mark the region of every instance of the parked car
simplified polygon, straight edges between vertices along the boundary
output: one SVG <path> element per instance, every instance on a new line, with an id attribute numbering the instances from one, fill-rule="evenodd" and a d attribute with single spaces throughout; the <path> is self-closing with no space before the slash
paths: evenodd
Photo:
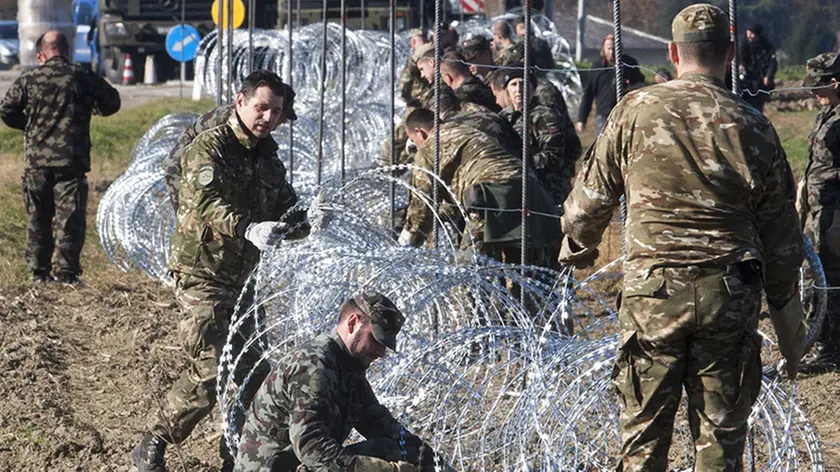
<path id="1" fill-rule="evenodd" d="M 0 64 L 7 66 L 11 66 L 19 63 L 19 58 L 18 54 L 20 45 L 18 31 L 18 22 L 13 20 L 0 21 Z"/>

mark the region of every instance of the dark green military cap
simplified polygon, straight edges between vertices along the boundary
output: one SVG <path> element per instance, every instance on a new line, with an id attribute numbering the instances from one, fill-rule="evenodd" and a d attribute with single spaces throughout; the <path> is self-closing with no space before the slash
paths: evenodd
<path id="1" fill-rule="evenodd" d="M 396 337 L 405 321 L 405 317 L 393 302 L 384 295 L 375 291 L 365 291 L 353 297 L 353 299 L 362 312 L 370 318 L 372 323 L 372 334 L 377 341 L 394 351 L 396 350 Z"/>
<path id="2" fill-rule="evenodd" d="M 294 109 L 294 99 L 296 95 L 293 88 L 289 85 L 284 83 L 284 113 L 287 119 L 292 121 L 297 120 L 297 115 Z"/>
<path id="3" fill-rule="evenodd" d="M 827 84 L 832 78 L 840 75 L 840 62 L 836 53 L 824 53 L 810 59 L 806 63 L 806 76 L 802 84 L 806 87 L 810 87 Z"/>
<path id="4" fill-rule="evenodd" d="M 709 4 L 702 3 L 688 6 L 677 14 L 672 22 L 672 38 L 674 42 L 693 42 L 718 40 L 730 37 L 730 28 L 727 14 L 719 7 Z"/>
<path id="5" fill-rule="evenodd" d="M 476 35 L 463 41 L 460 46 L 462 55 L 468 60 L 470 60 L 483 51 L 491 51 L 490 41 L 487 37 L 480 35 Z"/>

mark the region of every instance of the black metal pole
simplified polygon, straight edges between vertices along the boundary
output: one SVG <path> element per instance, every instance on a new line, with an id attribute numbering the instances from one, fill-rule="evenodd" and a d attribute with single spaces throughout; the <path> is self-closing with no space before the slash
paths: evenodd
<path id="1" fill-rule="evenodd" d="M 395 129 L 396 131 L 394 119 L 395 113 L 396 62 L 395 55 L 395 44 L 396 0 L 389 0 L 389 29 L 390 51 L 389 61 L 390 69 L 390 113 L 389 117 L 390 129 L 390 166 L 396 165 Z M 389 190 L 390 208 L 389 206 L 390 225 L 393 226 L 395 217 L 396 207 L 395 201 L 396 195 L 395 183 L 391 180 Z"/>
<path id="2" fill-rule="evenodd" d="M 531 48 L 531 33 L 532 33 L 530 0 L 525 0 L 524 7 L 524 20 L 525 32 L 523 42 L 524 55 L 523 68 L 523 75 L 521 86 L 522 133 L 523 141 L 522 149 L 521 218 L 521 262 L 523 277 L 525 273 L 525 267 L 527 263 L 528 233 L 527 218 L 529 210 L 528 205 L 528 182 L 530 162 L 529 136 L 531 111 L 530 106 L 530 71 L 532 59 Z M 520 295 L 524 304 L 525 291 L 520 289 Z"/>
<path id="3" fill-rule="evenodd" d="M 222 76 L 223 44 L 223 40 L 224 2 L 219 0 L 217 6 L 217 26 L 216 30 L 217 34 L 216 40 L 217 44 L 216 73 L 216 105 L 219 106 L 223 104 L 222 93 Z"/>
<path id="4" fill-rule="evenodd" d="M 292 0 L 288 0 L 287 25 L 289 33 L 288 52 L 288 61 L 289 65 L 288 74 L 288 80 L 289 86 L 293 88 L 293 69 L 294 65 L 293 54 L 293 35 L 292 12 Z M 289 167 L 288 171 L 289 179 L 289 183 L 292 184 L 294 180 L 294 122 L 289 120 Z M 300 4 L 300 0 L 297 0 L 298 14 L 297 21 L 300 22 L 299 14 Z"/>
<path id="5" fill-rule="evenodd" d="M 366 5 L 365 0 L 361 0 L 361 30 L 364 31 L 366 27 Z"/>
<path id="6" fill-rule="evenodd" d="M 255 18 L 256 14 L 255 9 L 255 0 L 249 0 L 248 11 L 248 21 L 249 19 L 248 28 L 248 74 L 252 73 L 254 70 L 254 60 L 253 56 L 254 52 L 254 48 L 253 35 L 255 27 Z"/>
<path id="7" fill-rule="evenodd" d="M 343 183 L 345 179 L 346 155 L 345 147 L 346 139 L 346 67 L 347 63 L 346 54 L 346 34 L 347 30 L 346 17 L 346 0 L 341 0 L 340 9 L 341 7 L 341 25 L 342 29 L 341 44 L 341 113 L 340 136 L 340 182 Z"/>
<path id="8" fill-rule="evenodd" d="M 318 141 L 316 184 L 320 187 L 322 182 L 323 162 L 323 154 L 324 124 L 325 91 L 326 79 L 325 81 L 328 29 L 327 15 L 328 5 L 327 0 L 323 0 L 323 6 L 322 17 L 323 25 L 322 48 L 322 54 L 320 63 L 319 116 Z"/>
<path id="9" fill-rule="evenodd" d="M 731 65 L 731 89 L 733 94 L 740 95 L 739 70 L 738 45 L 737 22 L 737 0 L 729 0 L 730 32 L 730 38 L 735 48 L 735 53 Z"/>
<path id="10" fill-rule="evenodd" d="M 227 94 L 228 99 L 227 103 L 233 103 L 235 97 L 233 88 L 233 28 L 234 0 L 228 0 L 227 3 L 228 8 L 227 9 L 228 14 L 227 19 L 227 66 L 227 85 L 228 89 Z"/>
<path id="11" fill-rule="evenodd" d="M 434 43 L 435 59 L 434 82 L 434 161 L 433 201 L 433 205 L 436 217 L 434 218 L 433 231 L 434 245 L 436 249 L 439 247 L 439 225 L 437 216 L 439 212 L 440 204 L 440 192 L 438 180 L 440 176 L 440 101 L 441 79 L 441 72 L 440 68 L 442 55 L 442 46 L 440 40 L 442 32 L 442 0 L 435 0 L 435 28 Z"/>

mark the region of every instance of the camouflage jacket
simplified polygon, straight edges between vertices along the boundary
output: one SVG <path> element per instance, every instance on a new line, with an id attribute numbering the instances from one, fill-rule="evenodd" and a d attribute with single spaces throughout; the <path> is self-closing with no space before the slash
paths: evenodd
<path id="1" fill-rule="evenodd" d="M 565 139 L 565 150 L 566 158 L 575 161 L 582 155 L 582 145 L 576 130 L 575 125 L 570 116 L 566 102 L 562 92 L 549 81 L 544 78 L 537 81 L 536 94 L 536 98 L 538 103 L 551 109 L 560 121 L 560 126 L 563 131 Z"/>
<path id="2" fill-rule="evenodd" d="M 203 131 L 225 124 L 230 118 L 235 107 L 232 103 L 212 109 L 199 118 L 182 133 L 175 145 L 161 163 L 164 173 L 164 182 L 171 202 L 177 212 L 178 204 L 178 198 L 181 179 L 181 160 L 184 149 Z"/>
<path id="3" fill-rule="evenodd" d="M 408 103 L 422 96 L 430 87 L 428 81 L 422 77 L 413 57 L 409 56 L 405 66 L 400 74 L 399 87 L 399 93 L 403 100 Z"/>
<path id="4" fill-rule="evenodd" d="M 520 161 L 501 147 L 498 142 L 486 134 L 463 125 L 447 123 L 442 123 L 440 129 L 440 177 L 444 185 L 449 187 L 451 194 L 440 186 L 442 216 L 457 221 L 462 220 L 460 212 L 455 205 L 463 205 L 464 194 L 471 187 L 480 183 L 507 182 L 520 176 Z M 433 226 L 433 211 L 424 203 L 423 199 L 412 195 L 409 203 L 404 229 L 417 235 L 429 235 Z M 430 172 L 434 171 L 434 141 L 431 137 L 419 148 L 414 161 L 415 165 Z M 431 200 L 433 193 L 433 180 L 427 172 L 417 169 L 412 172 L 412 184 Z"/>
<path id="5" fill-rule="evenodd" d="M 531 163 L 537 177 L 551 195 L 556 205 L 561 206 L 571 190 L 571 181 L 575 172 L 575 160 L 567 157 L 565 151 L 565 137 L 561 119 L 552 109 L 540 104 L 536 99 L 532 99 L 530 120 L 528 134 Z M 516 111 L 509 107 L 503 113 L 513 127 L 522 137 L 523 115 L 521 111 Z"/>
<path id="6" fill-rule="evenodd" d="M 566 203 L 562 222 L 563 232 L 585 250 L 598 245 L 622 194 L 627 200 L 625 282 L 625 292 L 642 290 L 651 270 L 658 267 L 710 264 L 719 266 L 756 258 L 764 263 L 766 297 L 776 308 L 781 307 L 796 293 L 799 268 L 803 260 L 803 240 L 794 206 L 795 192 L 792 174 L 783 149 L 771 123 L 752 107 L 730 93 L 719 79 L 697 74 L 687 74 L 679 79 L 629 93 L 613 111 L 600 137 L 587 154 L 573 190 Z"/>
<path id="7" fill-rule="evenodd" d="M 494 112 L 499 112 L 500 108 L 497 104 L 494 96 L 490 88 L 483 82 L 475 76 L 471 76 L 465 80 L 454 90 L 456 97 L 463 103 L 473 103 L 485 107 Z"/>
<path id="8" fill-rule="evenodd" d="M 270 373 L 255 396 L 242 432 L 234 471 L 269 470 L 287 470 L 274 464 L 291 451 L 308 471 L 346 471 L 356 458 L 342 446 L 353 428 L 368 440 L 383 438 L 399 443 L 402 427 L 385 407 L 379 403 L 366 377 L 366 370 L 360 362 L 349 354 L 336 330 L 318 336 L 306 345 L 287 354 Z M 407 458 L 416 465 L 434 463 L 434 451 L 413 434 L 403 429 L 406 448 L 420 453 Z"/>
<path id="9" fill-rule="evenodd" d="M 170 270 L 177 273 L 213 280 L 217 283 L 237 287 L 258 261 L 259 251 L 249 242 L 244 239 L 244 233 L 249 223 L 279 220 L 297 201 L 297 196 L 286 180 L 286 169 L 276 155 L 277 145 L 270 136 L 252 143 L 252 138 L 242 127 L 235 112 L 225 124 L 207 130 L 198 135 L 184 150 L 182 160 L 182 175 L 176 224 L 171 244 Z M 302 211 L 285 219 L 291 223 L 301 223 Z"/>
<path id="10" fill-rule="evenodd" d="M 102 78 L 80 65 L 71 63 L 64 57 L 57 56 L 50 59 L 40 66 L 25 72 L 11 85 L 0 105 L 0 117 L 8 127 L 25 131 L 25 155 L 27 168 L 55 167 L 70 167 L 85 172 L 90 171 L 90 123 L 92 113 L 107 117 L 119 111 L 121 104 L 120 94 Z"/>
<path id="11" fill-rule="evenodd" d="M 473 103 L 461 103 L 461 111 L 449 111 L 443 115 L 443 120 L 449 123 L 467 126 L 486 134 L 495 140 L 507 151 L 518 159 L 521 157 L 522 147 L 522 139 L 509 121 L 500 115 L 491 111 L 484 107 Z"/>
<path id="12" fill-rule="evenodd" d="M 823 107 L 816 119 L 816 125 L 809 139 L 809 161 L 805 173 L 808 213 L 808 225 L 814 238 L 820 238 L 821 232 L 817 226 L 819 222 L 818 214 L 825 209 L 831 210 L 840 209 L 840 105 Z M 819 241 L 814 241 L 815 245 L 819 248 Z"/>

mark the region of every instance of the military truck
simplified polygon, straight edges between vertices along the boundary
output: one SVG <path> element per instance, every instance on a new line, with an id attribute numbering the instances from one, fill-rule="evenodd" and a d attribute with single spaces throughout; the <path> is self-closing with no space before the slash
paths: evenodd
<path id="1" fill-rule="evenodd" d="M 213 0 L 98 0 L 98 11 L 97 32 L 101 69 L 100 73 L 113 82 L 119 82 L 123 74 L 125 55 L 130 54 L 133 62 L 135 78 L 142 80 L 147 56 L 153 56 L 158 80 L 167 80 L 177 77 L 179 73 L 179 64 L 168 56 L 165 49 L 165 37 L 169 30 L 181 22 L 182 8 L 186 23 L 196 28 L 203 37 L 215 28 L 211 15 Z M 277 0 L 256 0 L 255 27 L 260 28 L 275 28 L 277 24 Z M 191 74 L 191 66 L 187 74 Z"/>

